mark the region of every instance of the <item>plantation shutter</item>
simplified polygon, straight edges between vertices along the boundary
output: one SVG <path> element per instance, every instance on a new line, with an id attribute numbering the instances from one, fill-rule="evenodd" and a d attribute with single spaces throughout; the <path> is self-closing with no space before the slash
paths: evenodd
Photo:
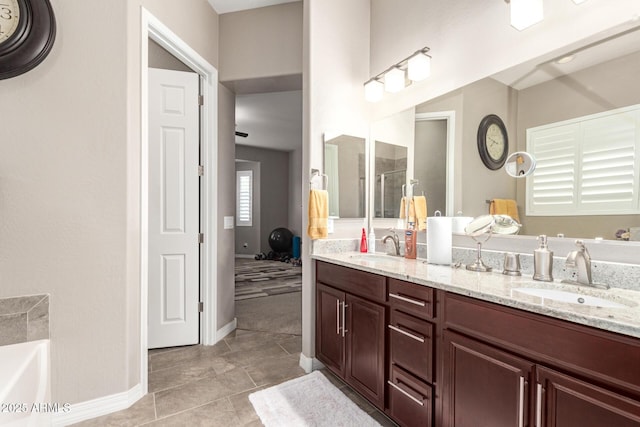
<path id="1" fill-rule="evenodd" d="M 236 171 L 236 226 L 252 226 L 252 186 L 253 182 L 251 170 Z"/>
<path id="2" fill-rule="evenodd" d="M 537 160 L 535 174 L 527 179 L 527 194 L 526 209 L 527 215 L 576 215 L 631 214 L 640 212 L 639 196 L 640 178 L 640 106 L 633 106 L 553 124 L 527 129 L 527 149 Z"/>

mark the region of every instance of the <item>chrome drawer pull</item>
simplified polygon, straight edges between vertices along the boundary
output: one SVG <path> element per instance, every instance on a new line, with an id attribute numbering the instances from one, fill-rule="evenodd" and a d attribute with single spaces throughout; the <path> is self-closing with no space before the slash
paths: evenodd
<path id="1" fill-rule="evenodd" d="M 518 408 L 519 414 L 519 422 L 518 426 L 520 427 L 524 427 L 524 410 L 525 388 L 525 378 L 521 376 L 519 379 L 519 410 Z"/>
<path id="2" fill-rule="evenodd" d="M 406 302 L 423 307 L 425 307 L 426 305 L 427 304 L 423 301 L 407 298 L 397 294 L 389 293 L 389 296 L 396 299 Z"/>
<path id="3" fill-rule="evenodd" d="M 535 426 L 538 427 L 542 427 L 542 395 L 543 389 L 542 384 L 538 383 L 536 385 L 536 400 L 535 413 L 536 411 L 535 420 Z"/>
<path id="4" fill-rule="evenodd" d="M 390 380 L 388 382 L 389 386 L 390 385 L 410 399 L 421 406 L 424 406 L 424 402 L 423 402 L 418 399 L 414 397 L 404 390 Z"/>
<path id="5" fill-rule="evenodd" d="M 426 342 L 424 338 L 410 333 L 403 330 L 397 327 L 392 325 L 388 325 L 388 327 L 392 330 L 402 334 L 421 343 L 422 343 Z"/>
<path id="6" fill-rule="evenodd" d="M 336 300 L 336 334 L 339 335 L 340 335 L 341 324 L 340 319 L 340 300 Z"/>

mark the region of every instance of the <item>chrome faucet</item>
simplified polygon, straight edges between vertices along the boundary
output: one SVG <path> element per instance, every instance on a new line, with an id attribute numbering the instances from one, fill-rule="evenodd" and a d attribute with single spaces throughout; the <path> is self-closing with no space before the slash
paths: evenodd
<path id="1" fill-rule="evenodd" d="M 395 255 L 398 256 L 400 255 L 400 251 L 399 238 L 394 229 L 390 229 L 390 234 L 385 235 L 382 239 L 382 243 L 385 244 L 390 238 L 393 241 L 395 250 Z"/>
<path id="2" fill-rule="evenodd" d="M 578 249 L 570 252 L 567 256 L 565 264 L 568 267 L 577 269 L 577 275 L 576 282 L 579 284 L 593 286 L 591 271 L 591 258 L 587 249 L 583 241 L 581 240 L 576 240 L 575 242 Z"/>

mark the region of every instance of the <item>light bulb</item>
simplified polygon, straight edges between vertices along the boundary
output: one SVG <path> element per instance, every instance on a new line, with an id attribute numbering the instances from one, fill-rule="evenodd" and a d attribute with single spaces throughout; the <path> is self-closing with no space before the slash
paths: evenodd
<path id="1" fill-rule="evenodd" d="M 375 79 L 372 79 L 364 84 L 365 94 L 365 100 L 369 102 L 376 102 L 381 100 L 383 96 L 383 84 L 379 81 Z"/>
<path id="2" fill-rule="evenodd" d="M 405 75 L 404 71 L 397 67 L 393 67 L 388 71 L 384 74 L 384 86 L 386 91 L 392 93 L 398 92 L 405 88 Z"/>
<path id="3" fill-rule="evenodd" d="M 408 60 L 408 68 L 407 70 L 408 78 L 413 81 L 420 81 L 430 76 L 431 68 L 431 57 L 421 52 L 417 53 Z"/>

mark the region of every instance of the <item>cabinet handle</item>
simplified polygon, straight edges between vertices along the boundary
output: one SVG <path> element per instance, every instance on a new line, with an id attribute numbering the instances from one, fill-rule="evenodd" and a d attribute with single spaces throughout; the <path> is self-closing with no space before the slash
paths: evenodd
<path id="1" fill-rule="evenodd" d="M 389 297 L 397 299 L 406 302 L 423 307 L 427 306 L 426 305 L 426 302 L 405 297 L 402 296 L 397 294 L 391 293 L 389 293 Z"/>
<path id="2" fill-rule="evenodd" d="M 392 330 L 402 334 L 421 343 L 422 343 L 426 342 L 424 338 L 410 333 L 403 330 L 397 327 L 392 325 L 388 325 L 388 327 Z"/>
<path id="3" fill-rule="evenodd" d="M 543 392 L 542 384 L 538 383 L 536 385 L 536 418 L 535 422 L 536 422 L 535 426 L 538 427 L 542 427 L 542 390 Z"/>
<path id="4" fill-rule="evenodd" d="M 340 335 L 341 326 L 340 315 L 340 304 L 341 304 L 340 300 L 337 299 L 336 302 L 336 334 L 339 335 Z"/>
<path id="5" fill-rule="evenodd" d="M 346 308 L 349 306 L 345 303 L 347 302 L 342 302 L 342 337 L 345 337 L 346 332 L 348 332 L 346 329 Z"/>
<path id="6" fill-rule="evenodd" d="M 398 385 L 397 385 L 390 380 L 388 382 L 389 386 L 390 385 L 407 397 L 413 401 L 421 406 L 424 406 L 424 402 L 414 397 L 404 390 Z"/>
<path id="7" fill-rule="evenodd" d="M 525 387 L 525 378 L 522 376 L 520 376 L 519 383 L 519 422 L 518 426 L 520 427 L 524 427 L 524 409 Z"/>

